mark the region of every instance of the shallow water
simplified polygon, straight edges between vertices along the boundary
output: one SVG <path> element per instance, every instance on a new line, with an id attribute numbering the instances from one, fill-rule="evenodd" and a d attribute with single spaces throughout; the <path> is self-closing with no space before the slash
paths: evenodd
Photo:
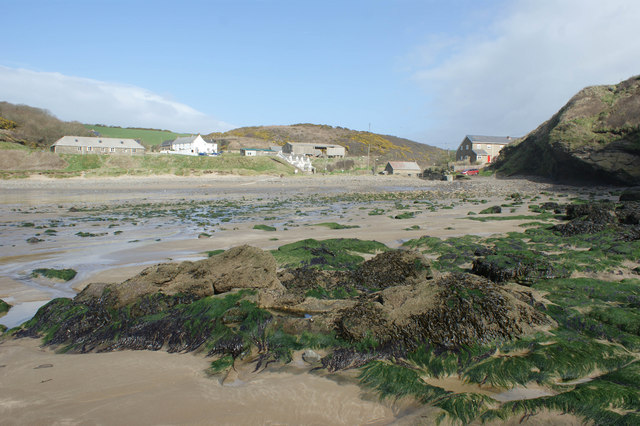
<path id="1" fill-rule="evenodd" d="M 4 325 L 9 329 L 17 326 L 32 318 L 39 308 L 49 301 L 35 301 L 33 302 L 26 302 L 18 304 L 12 307 L 6 315 L 0 318 L 0 324 Z"/>

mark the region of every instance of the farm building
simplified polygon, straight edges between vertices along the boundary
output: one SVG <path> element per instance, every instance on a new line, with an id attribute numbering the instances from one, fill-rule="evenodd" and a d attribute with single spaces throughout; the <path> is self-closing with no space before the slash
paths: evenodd
<path id="1" fill-rule="evenodd" d="M 245 156 L 258 156 L 275 155 L 279 152 L 271 149 L 261 148 L 242 148 L 240 151 L 241 154 Z"/>
<path id="2" fill-rule="evenodd" d="M 344 147 L 340 145 L 330 144 L 308 143 L 295 143 L 289 142 L 284 145 L 282 149 L 283 154 L 300 155 L 319 157 L 323 157 L 325 156 L 330 158 L 335 157 L 345 157 L 346 151 Z"/>
<path id="3" fill-rule="evenodd" d="M 217 143 L 205 141 L 199 134 L 195 136 L 179 137 L 172 141 L 166 141 L 161 144 L 162 152 L 174 154 L 189 155 L 205 155 L 217 153 L 218 148 Z"/>
<path id="4" fill-rule="evenodd" d="M 132 155 L 141 155 L 145 154 L 145 148 L 134 139 L 109 138 L 97 137 L 71 136 L 64 136 L 51 145 L 51 152 L 71 154 L 101 154 Z"/>
<path id="5" fill-rule="evenodd" d="M 384 171 L 386 174 L 393 175 L 418 176 L 422 171 L 420 167 L 416 162 L 394 161 L 389 161 L 385 167 Z"/>
<path id="6" fill-rule="evenodd" d="M 456 152 L 456 161 L 467 161 L 478 164 L 487 164 L 493 162 L 498 156 L 503 147 L 514 141 L 513 138 L 509 137 L 467 135 L 462 142 Z"/>

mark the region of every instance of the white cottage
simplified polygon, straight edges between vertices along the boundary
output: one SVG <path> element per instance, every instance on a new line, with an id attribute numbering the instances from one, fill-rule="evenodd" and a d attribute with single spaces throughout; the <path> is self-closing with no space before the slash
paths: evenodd
<path id="1" fill-rule="evenodd" d="M 171 154 L 194 155 L 203 155 L 216 154 L 218 150 L 217 143 L 205 141 L 199 134 L 196 136 L 180 137 L 172 141 L 167 141 L 162 143 L 162 152 L 173 153 Z"/>

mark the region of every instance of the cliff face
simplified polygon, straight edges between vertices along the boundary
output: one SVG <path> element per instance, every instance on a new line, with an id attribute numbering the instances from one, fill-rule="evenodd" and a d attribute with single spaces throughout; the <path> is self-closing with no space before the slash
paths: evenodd
<path id="1" fill-rule="evenodd" d="M 535 175 L 562 181 L 606 183 L 625 185 L 640 185 L 640 76 L 636 76 L 616 85 L 587 87 L 577 94 L 549 120 L 528 135 L 519 143 L 505 148 L 494 167 L 500 175 Z"/>

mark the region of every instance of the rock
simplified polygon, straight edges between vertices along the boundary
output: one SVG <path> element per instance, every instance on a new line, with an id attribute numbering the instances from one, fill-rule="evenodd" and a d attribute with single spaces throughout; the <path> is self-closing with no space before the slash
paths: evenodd
<path id="1" fill-rule="evenodd" d="M 564 278 L 570 275 L 567 271 L 552 265 L 541 253 L 526 251 L 524 252 L 493 254 L 478 258 L 473 261 L 472 268 L 472 273 L 489 279 L 497 283 L 502 283 L 510 281 L 514 281 L 523 285 L 530 285 L 538 279 L 543 279 Z"/>
<path id="2" fill-rule="evenodd" d="M 640 202 L 634 201 L 636 202 L 630 201 L 628 202 L 624 202 L 618 207 L 616 209 L 615 213 L 620 223 L 630 225 L 640 225 Z"/>
<path id="3" fill-rule="evenodd" d="M 215 294 L 228 292 L 234 289 L 252 288 L 270 290 L 283 290 L 276 274 L 276 261 L 270 253 L 254 247 L 240 246 L 203 260 L 194 262 L 186 261 L 178 264 L 170 263 L 156 265 L 145 269 L 137 275 L 119 284 L 91 284 L 80 293 L 78 300 L 86 304 L 91 299 L 107 297 L 111 306 L 118 308 L 132 303 L 144 296 L 157 293 L 169 295 L 183 294 L 193 298 L 199 298 Z"/>
<path id="4" fill-rule="evenodd" d="M 619 201 L 640 201 L 640 187 L 636 187 L 634 188 L 630 188 L 622 192 L 620 196 L 619 197 Z"/>
<path id="5" fill-rule="evenodd" d="M 352 280 L 361 287 L 369 289 L 384 289 L 389 287 L 427 280 L 433 276 L 431 270 L 430 263 L 420 252 L 412 250 L 394 250 L 379 254 L 369 260 L 362 263 L 352 275 Z"/>
<path id="6" fill-rule="evenodd" d="M 449 349 L 454 349 L 477 343 L 486 343 L 498 339 L 511 339 L 554 324 L 552 320 L 515 295 L 512 290 L 495 284 L 487 279 L 468 274 L 457 273 L 442 276 L 436 279 L 405 286 L 392 287 L 359 302 L 354 308 L 341 311 L 334 325 L 338 336 L 349 341 L 361 342 L 372 339 L 382 345 L 401 346 L 409 349 L 423 343 L 427 343 Z"/>
<path id="7" fill-rule="evenodd" d="M 271 253 L 251 246 L 244 245 L 230 249 L 207 260 L 211 269 L 208 273 L 209 279 L 216 293 L 224 293 L 234 289 L 250 288 L 263 289 L 277 289 L 282 288 L 276 274 L 277 266 L 275 259 Z"/>
<path id="8" fill-rule="evenodd" d="M 614 204 L 607 202 L 598 202 L 600 203 L 578 204 L 571 204 L 566 207 L 566 218 L 570 220 L 580 219 L 597 224 L 610 224 L 616 222 L 616 217 L 614 214 Z"/>
<path id="9" fill-rule="evenodd" d="M 34 244 L 37 243 L 42 242 L 45 240 L 35 237 L 31 237 L 27 239 L 26 242 L 30 244 Z"/>
<path id="10" fill-rule="evenodd" d="M 319 363 L 322 358 L 321 356 L 314 351 L 310 349 L 303 351 L 302 357 L 303 361 L 308 362 L 306 363 L 312 364 Z"/>

